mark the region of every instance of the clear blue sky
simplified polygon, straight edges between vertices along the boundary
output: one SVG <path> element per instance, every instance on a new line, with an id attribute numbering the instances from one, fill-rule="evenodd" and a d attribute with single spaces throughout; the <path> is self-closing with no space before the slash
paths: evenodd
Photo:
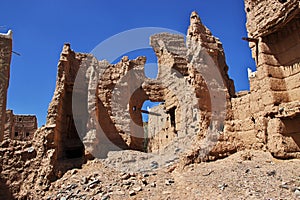
<path id="1" fill-rule="evenodd" d="M 8 108 L 13 109 L 16 114 L 37 114 L 39 126 L 45 123 L 48 106 L 54 93 L 58 59 L 64 42 L 70 42 L 72 49 L 78 52 L 90 52 L 97 44 L 115 34 L 130 29 L 142 27 L 163 27 L 186 33 L 189 23 L 189 15 L 194 9 L 198 12 L 203 22 L 221 41 L 224 47 L 230 76 L 234 80 L 237 91 L 249 89 L 246 67 L 255 69 L 255 65 L 246 42 L 240 39 L 246 35 L 244 5 L 242 0 L 185 0 L 153 0 L 149 1 L 135 0 L 112 0 L 108 1 L 100 0 L 75 0 L 71 1 L 53 0 L 28 0 L 24 1 L 10 0 L 1 2 L 0 13 L 0 32 L 5 32 L 9 29 L 13 29 L 13 50 L 19 52 L 21 56 L 13 55 L 8 100 Z"/>

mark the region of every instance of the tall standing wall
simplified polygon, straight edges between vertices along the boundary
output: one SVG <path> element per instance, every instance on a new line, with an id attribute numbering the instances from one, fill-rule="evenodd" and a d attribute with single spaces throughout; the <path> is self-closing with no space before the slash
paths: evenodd
<path id="1" fill-rule="evenodd" d="M 10 31 L 6 34 L 0 34 L 0 141 L 2 141 L 4 136 L 4 128 L 6 119 L 6 111 L 7 97 L 7 93 L 9 82 L 10 70 L 10 66 L 12 50 L 12 32 Z"/>

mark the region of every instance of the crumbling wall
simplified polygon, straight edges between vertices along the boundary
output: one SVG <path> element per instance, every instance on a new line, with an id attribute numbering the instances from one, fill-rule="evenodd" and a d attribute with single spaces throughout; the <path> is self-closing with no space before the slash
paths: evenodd
<path id="1" fill-rule="evenodd" d="M 250 92 L 239 95 L 232 99 L 232 108 L 234 118 L 232 122 L 232 129 L 237 135 L 237 148 L 249 148 L 269 150 L 274 156 L 283 158 L 300 157 L 299 129 L 297 125 L 298 121 L 298 107 L 300 99 L 300 85 L 299 81 L 300 75 L 299 65 L 300 57 L 300 37 L 299 33 L 300 23 L 300 12 L 299 1 L 287 1 L 273 0 L 259 1 L 245 0 L 245 8 L 247 15 L 247 28 L 249 38 L 246 38 L 252 51 L 252 55 L 256 62 L 257 68 L 257 72 L 248 71 L 248 75 L 250 83 Z"/>
<path id="2" fill-rule="evenodd" d="M 159 147 L 164 147 L 171 143 L 174 138 L 186 137 L 199 134 L 200 138 L 205 136 L 205 131 L 210 126 L 216 126 L 223 130 L 223 123 L 211 125 L 211 121 L 220 114 L 227 121 L 232 118 L 231 104 L 230 99 L 235 93 L 233 82 L 227 74 L 228 68 L 226 64 L 222 45 L 201 22 L 197 13 L 193 12 L 191 16 L 191 23 L 188 33 L 188 40 L 186 45 L 182 36 L 165 33 L 153 35 L 149 40 L 158 58 L 159 72 L 156 80 L 151 80 L 145 77 L 144 71 L 145 57 L 139 57 L 133 61 L 124 56 L 118 64 L 110 64 L 105 61 L 99 61 L 90 55 L 82 54 L 81 58 L 74 63 L 73 60 L 78 58 L 77 53 L 72 52 L 67 45 L 64 55 L 66 62 L 60 62 L 59 66 L 69 66 L 80 75 L 81 84 L 80 90 L 88 92 L 80 94 L 88 101 L 80 105 L 86 109 L 86 113 L 80 116 L 87 119 L 82 120 L 84 126 L 82 138 L 87 150 L 93 155 L 103 157 L 114 145 L 122 149 L 128 148 L 143 151 L 147 141 L 149 145 L 148 151 L 154 151 Z M 156 102 L 164 102 L 163 107 L 167 117 L 168 125 L 157 133 L 153 133 L 150 138 L 145 138 L 141 112 L 141 108 L 145 100 L 150 100 Z M 55 142 L 58 155 L 61 154 L 60 139 L 64 133 L 64 125 L 59 123 L 61 116 L 66 115 L 60 110 L 65 110 L 54 104 L 68 102 L 70 105 L 70 98 L 65 98 L 64 89 L 58 89 L 49 110 L 49 119 L 47 123 L 47 127 L 53 126 L 56 131 Z M 63 81 L 57 81 L 57 88 L 65 86 Z M 168 136 L 166 140 L 160 140 L 157 134 Z M 68 76 L 66 68 L 62 68 L 60 73 Z M 149 128 L 152 129 L 156 124 L 149 123 Z M 218 99 L 219 93 L 225 94 Z M 207 57 L 201 61 L 201 55 Z M 74 84 L 74 80 L 70 80 L 69 84 Z M 73 88 L 73 93 L 78 90 Z M 222 109 L 221 113 L 215 112 Z M 212 108 L 212 101 L 215 107 Z M 57 78 L 63 80 L 67 78 Z M 216 73 L 220 76 L 215 77 Z"/>
<path id="3" fill-rule="evenodd" d="M 224 50 L 222 44 L 219 39 L 212 35 L 211 31 L 204 25 L 203 25 L 199 16 L 196 11 L 191 13 L 190 20 L 190 25 L 188 29 L 187 36 L 187 44 L 190 54 L 196 54 L 195 50 L 199 46 L 203 48 L 211 57 L 218 69 L 227 91 L 227 98 L 235 96 L 235 89 L 233 80 L 229 78 L 228 71 L 228 67 L 225 60 L 225 55 Z M 208 70 L 204 70 L 200 72 L 205 76 Z"/>
<path id="4" fill-rule="evenodd" d="M 230 96 L 230 108 L 225 122 L 224 131 L 219 137 L 217 143 L 205 158 L 210 160 L 225 156 L 240 150 L 247 149 L 253 149 L 268 150 L 275 156 L 281 158 L 300 158 L 299 127 L 299 112 L 300 90 L 299 52 L 300 42 L 299 27 L 300 23 L 299 12 L 299 1 L 277 1 L 273 0 L 259 1 L 245 0 L 245 7 L 247 14 L 247 20 L 248 38 L 244 38 L 248 42 L 257 65 L 257 71 L 253 72 L 248 68 L 248 76 L 250 84 L 250 91 L 243 91 Z M 190 160 L 197 160 L 201 151 L 197 149 L 187 156 Z M 202 30 L 193 28 L 201 26 L 197 25 L 193 25 L 189 29 Z M 210 42 L 209 37 L 200 37 L 205 38 Z M 198 33 L 201 31 L 193 31 Z"/>
<path id="5" fill-rule="evenodd" d="M 81 164 L 85 161 L 84 156 L 84 147 L 78 134 L 76 129 L 72 111 L 72 98 L 73 86 L 81 60 L 84 55 L 80 54 L 75 54 L 70 48 L 70 44 L 65 44 L 62 51 L 58 66 L 56 86 L 53 98 L 49 106 L 46 125 L 45 126 L 45 136 L 47 140 L 47 149 L 54 150 L 50 158 L 53 166 L 53 177 L 58 177 L 68 169 L 81 166 Z M 75 161 L 70 162 L 71 159 Z"/>
<path id="6" fill-rule="evenodd" d="M 2 141 L 4 137 L 4 130 L 6 114 L 7 93 L 9 83 L 10 71 L 10 66 L 12 51 L 12 32 L 10 31 L 9 30 L 7 34 L 0 34 L 0 141 Z"/>
<path id="7" fill-rule="evenodd" d="M 245 10 L 247 17 L 247 22 L 246 26 L 248 31 L 249 37 L 257 38 L 258 36 L 262 36 L 267 35 L 275 31 L 279 28 L 283 26 L 293 18 L 299 11 L 299 0 L 245 0 Z"/>
<path id="8" fill-rule="evenodd" d="M 271 0 L 261 1 L 245 0 L 245 8 L 247 15 L 247 22 L 248 38 L 246 38 L 252 51 L 252 55 L 256 62 L 257 67 L 257 71 L 253 72 L 248 68 L 248 76 L 250 84 L 250 91 L 239 92 L 235 96 L 231 98 L 232 108 L 232 119 L 219 139 L 219 141 L 211 153 L 214 154 L 222 153 L 228 149 L 228 151 L 238 151 L 244 149 L 260 149 L 270 151 L 274 156 L 282 158 L 300 157 L 299 129 L 297 125 L 298 121 L 298 107 L 300 99 L 299 93 L 300 85 L 299 81 L 300 75 L 299 67 L 300 49 L 300 40 L 299 29 L 300 25 L 299 10 L 299 1 L 291 1 Z"/>
<path id="9" fill-rule="evenodd" d="M 104 112 L 108 112 L 109 117 L 111 120 L 111 126 L 110 130 L 107 128 L 108 124 L 101 123 L 101 127 L 109 139 L 120 148 L 125 149 L 129 148 L 137 150 L 142 150 L 144 141 L 144 133 L 141 113 L 137 110 L 142 107 L 143 102 L 148 99 L 145 93 L 141 88 L 143 81 L 145 77 L 144 72 L 144 67 L 146 60 L 146 58 L 142 56 L 130 61 L 126 55 L 120 62 L 114 65 L 108 65 L 104 72 L 99 75 L 97 95 L 99 99 L 106 107 L 106 111 L 99 112 L 99 120 L 101 120 L 101 114 Z M 116 133 L 109 133 L 115 129 Z M 115 135 L 115 140 L 110 138 Z M 121 138 L 116 137 L 118 134 Z M 122 143 L 120 139 L 124 140 Z"/>
<path id="10" fill-rule="evenodd" d="M 256 60 L 257 70 L 255 77 L 251 77 L 254 81 L 259 81 L 259 83 L 250 84 L 250 87 L 256 87 L 256 88 L 250 88 L 251 91 L 257 89 L 258 84 L 261 88 L 264 102 L 269 105 L 273 104 L 277 104 L 299 100 L 299 81 L 300 43 L 300 38 L 299 34 L 300 24 L 300 8 L 299 1 L 295 0 L 287 1 L 276 0 L 258 1 L 253 1 L 247 0 L 245 3 L 245 7 L 247 14 L 247 26 L 249 38 L 248 39 L 250 47 L 252 51 L 252 57 Z"/>
<path id="11" fill-rule="evenodd" d="M 10 74 L 10 64 L 12 52 L 12 34 L 10 30 L 7 34 L 0 34 L 0 183 L 0 197 L 3 199 L 23 199 L 34 198 L 34 196 L 43 196 L 42 191 L 46 188 L 52 174 L 52 166 L 47 153 L 51 154 L 51 152 L 44 148 L 47 144 L 45 137 L 46 133 L 44 129 L 38 130 L 36 134 L 33 134 L 37 127 L 35 116 L 15 116 L 11 110 L 6 110 L 7 92 Z M 24 141 L 14 140 L 14 132 L 18 127 L 24 131 L 25 137 L 30 141 Z M 21 117 L 22 123 L 17 121 Z M 25 133 L 29 133 L 28 137 Z"/>
<path id="12" fill-rule="evenodd" d="M 159 105 L 154 107 L 150 109 L 150 113 L 148 119 L 148 131 L 147 136 L 149 139 L 147 143 L 147 148 L 148 152 L 154 152 L 154 153 L 162 149 L 168 145 L 172 144 L 173 141 L 177 135 L 174 131 L 174 127 L 172 125 L 171 118 L 170 114 L 168 114 L 164 108 L 164 107 L 163 103 Z M 172 121 L 174 120 L 173 118 Z"/>
<path id="13" fill-rule="evenodd" d="M 6 117 L 5 132 L 9 137 L 10 138 L 14 140 L 23 140 L 23 141 L 32 139 L 35 131 L 37 130 L 37 119 L 35 115 L 14 115 L 12 110 L 7 110 L 6 113 Z"/>
<path id="14" fill-rule="evenodd" d="M 35 132 L 32 140 L 27 141 L 13 140 L 9 138 L 5 138 L 5 140 L 0 143 L 0 178 L 1 182 L 0 195 L 3 199 L 25 199 L 40 198 L 49 187 L 51 181 L 57 180 L 57 171 L 55 165 L 55 161 L 54 157 L 55 149 L 48 148 L 51 141 L 48 141 L 46 137 L 49 132 L 44 126 Z"/>
<path id="15" fill-rule="evenodd" d="M 224 132 L 224 126 L 232 118 L 231 103 L 230 98 L 235 95 L 235 91 L 233 82 L 229 77 L 227 72 L 228 68 L 225 61 L 225 55 L 220 41 L 215 37 L 211 33 L 202 23 L 197 13 L 193 12 L 190 18 L 190 25 L 188 30 L 186 43 L 178 36 L 171 37 L 166 34 L 158 34 L 151 37 L 151 44 L 155 51 L 158 58 L 159 67 L 158 80 L 161 80 L 168 85 L 172 85 L 169 90 L 165 90 L 164 104 L 152 109 L 161 116 L 149 116 L 148 128 L 149 136 L 148 151 L 154 152 L 164 148 L 179 137 L 192 137 L 197 136 L 199 140 L 208 137 L 208 129 L 210 128 L 217 132 Z M 194 147 L 195 152 L 203 148 L 199 145 Z M 177 74 L 178 80 L 170 76 L 171 73 Z M 182 99 L 183 96 L 187 97 Z"/>
<path id="16" fill-rule="evenodd" d="M 14 128 L 14 120 L 15 122 L 13 111 L 11 110 L 7 110 L 6 113 L 6 117 L 5 130 L 4 134 L 8 136 L 12 139 L 13 137 L 14 131 L 15 133 Z"/>

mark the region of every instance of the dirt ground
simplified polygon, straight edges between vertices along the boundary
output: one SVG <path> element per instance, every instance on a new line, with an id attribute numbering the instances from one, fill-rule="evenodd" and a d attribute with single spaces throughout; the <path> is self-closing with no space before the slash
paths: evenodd
<path id="1" fill-rule="evenodd" d="M 61 200 L 70 199 L 93 199 L 97 200 L 118 199 L 135 199 L 139 200 L 166 199 L 230 199 L 267 199 L 271 200 L 284 199 L 300 199 L 300 160 L 282 160 L 274 159 L 269 153 L 260 151 L 242 151 L 223 159 L 215 161 L 189 165 L 184 167 L 176 163 L 160 168 L 145 172 L 125 173 L 106 165 L 107 161 L 97 159 L 90 161 L 80 169 L 74 169 L 66 173 L 63 177 L 52 184 L 49 190 L 45 194 L 44 199 L 57 199 Z"/>

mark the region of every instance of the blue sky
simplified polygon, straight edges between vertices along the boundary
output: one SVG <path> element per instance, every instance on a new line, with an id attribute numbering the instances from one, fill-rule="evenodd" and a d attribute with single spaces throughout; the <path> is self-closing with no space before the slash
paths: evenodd
<path id="1" fill-rule="evenodd" d="M 130 0 L 126 1 L 116 0 L 105 1 L 99 0 L 75 0 L 71 1 L 51 0 L 28 0 L 24 1 L 10 0 L 1 2 L 0 13 L 0 32 L 5 32 L 9 29 L 13 29 L 13 50 L 21 54 L 21 56 L 13 55 L 11 69 L 10 84 L 8 98 L 8 108 L 13 109 L 15 114 L 37 114 L 39 126 L 45 123 L 48 106 L 54 93 L 58 59 L 64 42 L 70 42 L 72 49 L 78 52 L 90 52 L 102 41 L 120 32 L 139 27 L 163 27 L 186 33 L 189 23 L 190 13 L 195 10 L 199 13 L 202 21 L 223 44 L 229 69 L 229 75 L 234 80 L 237 91 L 248 89 L 247 66 L 255 70 L 255 65 L 246 42 L 240 38 L 247 36 L 245 25 L 246 21 L 243 0 L 185 0 L 158 0 L 144 1 Z"/>

